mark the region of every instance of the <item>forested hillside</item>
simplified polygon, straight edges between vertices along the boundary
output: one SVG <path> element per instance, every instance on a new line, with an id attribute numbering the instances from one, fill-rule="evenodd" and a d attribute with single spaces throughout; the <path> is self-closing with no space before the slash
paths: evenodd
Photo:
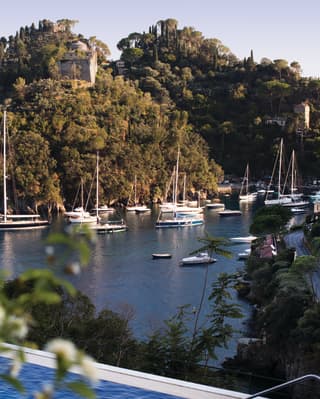
<path id="1" fill-rule="evenodd" d="M 299 165 L 305 177 L 316 176 L 319 169 L 319 105 L 320 81 L 301 77 L 301 66 L 295 61 L 262 59 L 258 64 L 252 51 L 245 60 L 240 60 L 217 39 L 208 39 L 190 26 L 179 29 L 177 20 L 169 19 L 150 26 L 148 33 L 131 33 L 125 38 L 119 38 L 118 46 L 121 51 L 122 69 L 117 62 L 108 61 L 108 46 L 97 39 L 74 34 L 71 29 L 76 21 L 62 20 L 55 23 L 45 20 L 39 22 L 39 26 L 23 27 L 13 36 L 0 38 L 0 89 L 1 103 L 7 107 L 11 162 L 11 178 L 16 190 L 16 207 L 45 205 L 51 208 L 71 204 L 81 178 L 88 190 L 93 179 L 96 151 L 100 151 L 101 199 L 109 203 L 129 201 L 134 175 L 138 175 L 139 195 L 143 201 L 162 199 L 176 160 L 177 148 L 181 148 L 180 170 L 186 173 L 188 190 L 214 194 L 225 173 L 241 176 L 247 161 L 254 165 L 254 177 L 259 178 L 271 173 L 274 154 L 280 137 L 284 137 L 288 153 L 293 148 L 297 149 Z M 94 84 L 79 80 L 76 75 L 72 79 L 61 76 L 58 66 L 73 45 L 81 41 L 97 51 L 98 69 Z M 301 114 L 294 112 L 294 106 L 302 103 L 310 105 L 310 126 L 301 128 L 303 122 Z M 282 127 L 275 123 L 277 116 L 286 122 Z M 82 50 L 77 50 L 77 58 L 86 57 Z"/>
<path id="2" fill-rule="evenodd" d="M 272 168 L 271 160 L 274 155 L 274 147 L 278 142 L 278 137 L 284 137 L 289 152 L 294 146 L 299 154 L 299 161 L 305 176 L 314 175 L 319 168 L 317 161 L 319 150 L 318 140 L 320 123 L 319 118 L 319 105 L 320 81 L 301 77 L 302 66 L 296 61 L 261 59 L 260 63 L 255 60 L 253 52 L 248 51 L 248 57 L 240 61 L 220 40 L 205 38 L 202 33 L 190 27 L 178 28 L 178 22 L 173 19 L 168 19 L 151 26 L 148 33 L 133 33 L 118 42 L 118 46 L 122 53 L 122 59 L 126 62 L 128 78 L 138 80 L 143 91 L 150 92 L 159 102 L 172 100 L 178 108 L 188 112 L 189 119 L 195 129 L 208 142 L 211 156 L 222 165 L 226 173 L 240 174 L 247 162 L 254 164 L 257 179 Z M 301 132 L 301 115 L 294 112 L 294 106 L 306 101 L 311 109 L 310 128 Z M 285 118 L 285 126 L 281 127 L 276 123 L 267 124 L 277 117 Z"/>

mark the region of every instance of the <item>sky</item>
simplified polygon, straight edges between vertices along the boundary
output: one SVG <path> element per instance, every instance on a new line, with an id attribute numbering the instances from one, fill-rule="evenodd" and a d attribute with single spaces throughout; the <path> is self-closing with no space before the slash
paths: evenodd
<path id="1" fill-rule="evenodd" d="M 266 1 L 256 0 L 144 0 L 91 0 L 87 1 L 79 0 L 17 0 L 11 5 L 7 2 L 1 11 L 0 37 L 14 35 L 21 27 L 30 26 L 33 22 L 37 27 L 39 20 L 46 19 L 54 22 L 60 19 L 68 19 L 78 21 L 72 29 L 74 33 L 80 33 L 87 38 L 94 36 L 109 46 L 111 53 L 110 59 L 117 60 L 120 54 L 116 46 L 119 41 L 133 32 L 148 32 L 149 27 L 161 20 L 172 18 L 178 20 L 178 29 L 188 26 L 202 33 L 205 38 L 217 38 L 240 59 L 248 57 L 253 49 L 254 61 L 259 62 L 263 57 L 272 60 L 283 59 L 289 62 L 298 61 L 302 69 L 302 76 L 320 78 L 320 0 L 270 0 Z"/>

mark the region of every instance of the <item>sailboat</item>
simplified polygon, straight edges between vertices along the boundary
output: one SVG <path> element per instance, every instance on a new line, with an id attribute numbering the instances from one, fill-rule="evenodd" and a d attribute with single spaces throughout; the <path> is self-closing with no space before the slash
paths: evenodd
<path id="1" fill-rule="evenodd" d="M 299 192 L 298 193 L 297 182 L 297 166 L 295 152 L 293 149 L 291 156 L 290 162 L 289 164 L 288 175 L 289 173 L 291 183 L 290 184 L 290 193 L 287 195 L 291 198 L 291 202 L 285 203 L 282 205 L 287 206 L 294 208 L 295 212 L 298 213 L 302 210 L 300 209 L 309 206 L 309 201 L 304 200 L 303 197 L 303 193 Z"/>
<path id="2" fill-rule="evenodd" d="M 80 198 L 81 196 L 81 206 L 76 208 L 73 209 L 75 210 L 64 212 L 64 216 L 68 219 L 69 223 L 81 224 L 84 223 L 95 223 L 96 219 L 93 215 L 92 217 L 89 212 L 85 210 L 84 205 L 83 179 L 81 179 L 80 187 L 81 191 Z"/>
<path id="3" fill-rule="evenodd" d="M 3 213 L 0 218 L 0 231 L 17 230 L 35 229 L 47 227 L 50 221 L 41 219 L 39 214 L 9 214 L 7 204 L 7 168 L 6 161 L 7 163 L 6 140 L 7 131 L 6 122 L 6 110 L 4 110 L 3 125 Z"/>
<path id="4" fill-rule="evenodd" d="M 95 230 L 99 234 L 111 233 L 124 231 L 128 230 L 127 226 L 124 222 L 123 219 L 119 221 L 103 221 L 99 214 L 99 180 L 99 154 L 97 151 L 96 164 L 96 205 L 95 207 L 96 213 L 95 217 L 91 216 L 94 220 L 94 223 L 90 223 L 87 227 L 91 230 Z"/>
<path id="5" fill-rule="evenodd" d="M 292 153 L 290 163 L 288 170 L 287 175 L 283 184 L 281 180 L 283 176 L 284 163 L 283 158 L 283 139 L 281 139 L 280 146 L 275 162 L 271 178 L 269 185 L 267 189 L 267 194 L 273 191 L 269 189 L 271 187 L 274 174 L 278 165 L 277 192 L 277 197 L 275 198 L 268 199 L 267 196 L 264 202 L 265 205 L 281 205 L 287 207 L 304 207 L 309 205 L 309 202 L 302 200 L 302 194 L 297 192 L 296 183 L 296 169 L 295 153 L 293 149 Z M 290 193 L 285 193 L 289 174 L 291 177 Z"/>
<path id="6" fill-rule="evenodd" d="M 267 189 L 267 193 L 264 202 L 265 205 L 282 205 L 286 203 L 288 204 L 291 203 L 291 198 L 282 194 L 282 186 L 281 181 L 283 174 L 283 139 L 281 139 L 280 144 L 279 150 L 277 154 L 273 169 L 272 175 Z M 275 198 L 268 198 L 268 194 L 269 192 L 273 193 L 274 192 L 270 189 L 273 183 L 274 174 L 277 170 L 278 174 L 277 181 L 277 197 Z"/>
<path id="7" fill-rule="evenodd" d="M 246 167 L 244 178 L 243 178 L 239 196 L 239 200 L 242 201 L 252 202 L 253 201 L 257 198 L 257 192 L 249 192 L 249 162 Z"/>
<path id="8" fill-rule="evenodd" d="M 181 207 L 178 206 L 177 201 L 178 182 L 179 168 L 179 163 L 180 149 L 178 152 L 175 170 L 175 181 L 173 193 L 173 201 L 172 218 L 167 217 L 163 219 L 161 209 L 160 211 L 158 219 L 156 223 L 156 228 L 160 228 L 183 227 L 187 227 L 201 225 L 205 222 L 204 221 L 203 214 L 197 212 L 194 214 L 186 214 L 181 211 Z"/>
<path id="9" fill-rule="evenodd" d="M 132 206 L 128 206 L 126 207 L 126 211 L 131 212 L 142 213 L 151 212 L 151 209 L 145 205 L 139 204 L 137 204 L 137 179 L 135 174 L 134 181 L 134 205 Z"/>

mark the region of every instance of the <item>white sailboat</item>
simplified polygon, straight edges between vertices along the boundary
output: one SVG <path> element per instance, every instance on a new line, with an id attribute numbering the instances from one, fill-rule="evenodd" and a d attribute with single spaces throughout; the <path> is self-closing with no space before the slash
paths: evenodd
<path id="1" fill-rule="evenodd" d="M 83 181 L 82 179 L 81 179 L 80 187 L 81 191 L 80 198 L 81 196 L 81 206 L 73 209 L 72 211 L 68 211 L 63 214 L 67 218 L 69 223 L 81 224 L 84 223 L 95 223 L 96 219 L 93 215 L 92 217 L 89 212 L 85 210 L 84 205 Z"/>
<path id="2" fill-rule="evenodd" d="M 267 190 L 267 194 L 264 203 L 266 205 L 282 205 L 291 203 L 291 198 L 282 194 L 282 187 L 281 183 L 283 172 L 283 139 L 281 139 L 280 143 L 280 147 L 275 161 L 273 170 L 271 178 Z M 277 198 L 274 198 L 268 199 L 268 193 L 272 193 L 271 186 L 273 182 L 274 174 L 277 170 L 278 174 L 277 183 Z M 277 168 L 277 164 L 278 166 L 278 171 Z"/>
<path id="3" fill-rule="evenodd" d="M 179 170 L 179 162 L 180 150 L 178 150 L 175 172 L 175 181 L 173 193 L 173 200 L 172 217 L 167 217 L 163 218 L 163 213 L 160 209 L 159 217 L 156 223 L 156 228 L 164 228 L 183 227 L 187 227 L 201 225 L 205 222 L 204 221 L 203 214 L 198 212 L 194 213 L 183 213 L 177 203 L 178 180 Z"/>
<path id="4" fill-rule="evenodd" d="M 96 164 L 96 205 L 95 207 L 96 211 L 96 215 L 91 217 L 94 219 L 94 223 L 88 225 L 89 230 L 95 230 L 99 234 L 111 233 L 125 231 L 128 229 L 126 224 L 124 223 L 123 219 L 119 221 L 103 221 L 99 214 L 99 180 L 99 153 L 97 153 Z"/>
<path id="5" fill-rule="evenodd" d="M 9 214 L 7 204 L 7 168 L 6 161 L 7 163 L 6 140 L 7 133 L 6 120 L 6 110 L 4 110 L 3 123 L 3 213 L 0 218 L 0 231 L 19 230 L 35 229 L 47 227 L 50 221 L 41 219 L 39 214 Z"/>
<path id="6" fill-rule="evenodd" d="M 176 194 L 176 201 L 170 202 L 166 202 L 160 205 L 161 214 L 166 213 L 171 213 L 176 212 L 176 216 L 194 216 L 200 213 L 203 213 L 204 209 L 200 205 L 200 192 L 198 195 L 198 200 L 192 201 L 186 201 L 186 174 L 184 174 L 183 189 L 183 198 L 181 202 L 178 202 L 178 194 Z M 176 167 L 175 167 L 172 174 L 173 180 L 173 193 L 178 193 L 178 180 L 179 176 L 176 177 Z"/>
<path id="7" fill-rule="evenodd" d="M 137 204 L 137 183 L 137 179 L 135 174 L 134 181 L 134 205 L 130 206 L 126 206 L 126 211 L 131 212 L 142 213 L 151 212 L 151 209 L 145 205 L 141 204 Z"/>
<path id="8" fill-rule="evenodd" d="M 281 180 L 283 176 L 284 163 L 283 158 L 283 139 L 281 139 L 279 151 L 275 163 L 274 168 L 270 182 L 266 193 L 273 191 L 270 188 L 272 184 L 273 176 L 278 165 L 277 197 L 278 198 L 265 199 L 264 204 L 267 205 L 281 205 L 287 207 L 305 207 L 309 205 L 308 201 L 302 200 L 303 193 L 298 193 L 296 185 L 297 170 L 294 149 L 292 153 L 289 166 L 287 174 L 285 179 L 283 185 Z M 290 178 L 290 184 L 289 193 L 286 193 L 287 187 L 287 182 Z"/>
<path id="9" fill-rule="evenodd" d="M 295 152 L 293 149 L 291 156 L 288 172 L 288 173 L 290 177 L 291 184 L 290 185 L 290 194 L 287 195 L 291 198 L 291 202 L 285 203 L 282 205 L 289 207 L 294 208 L 296 213 L 300 212 L 299 211 L 298 209 L 304 208 L 308 206 L 309 206 L 309 201 L 304 200 L 303 197 L 303 193 L 302 193 L 298 191 L 297 182 L 297 166 L 295 154 Z"/>
<path id="10" fill-rule="evenodd" d="M 244 178 L 243 178 L 241 187 L 239 195 L 239 200 L 242 201 L 250 202 L 254 201 L 257 197 L 258 193 L 256 192 L 250 192 L 249 189 L 249 162 L 246 167 Z"/>

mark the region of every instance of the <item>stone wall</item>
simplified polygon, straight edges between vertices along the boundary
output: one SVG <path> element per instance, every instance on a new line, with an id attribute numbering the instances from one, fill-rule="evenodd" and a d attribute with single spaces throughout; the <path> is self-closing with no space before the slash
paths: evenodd
<path id="1" fill-rule="evenodd" d="M 76 56 L 69 53 L 66 57 L 59 62 L 59 71 L 62 78 L 84 80 L 89 82 L 94 85 L 97 71 L 97 55 L 95 51 L 88 54 L 85 58 L 81 58 Z"/>

